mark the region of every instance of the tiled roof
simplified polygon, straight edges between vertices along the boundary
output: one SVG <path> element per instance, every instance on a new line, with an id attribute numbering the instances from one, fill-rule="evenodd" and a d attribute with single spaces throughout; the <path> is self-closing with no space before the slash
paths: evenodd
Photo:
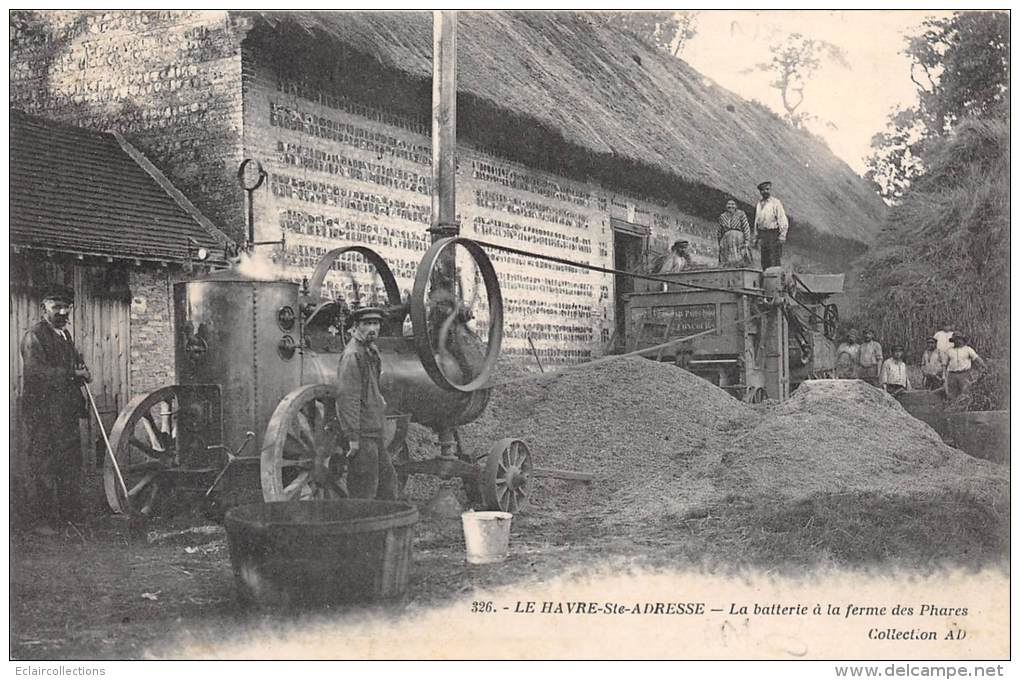
<path id="1" fill-rule="evenodd" d="M 10 241 L 11 247 L 150 261 L 185 262 L 198 246 L 209 249 L 212 261 L 222 261 L 227 237 L 210 223 L 141 153 L 117 134 L 91 131 L 54 122 L 10 110 Z"/>

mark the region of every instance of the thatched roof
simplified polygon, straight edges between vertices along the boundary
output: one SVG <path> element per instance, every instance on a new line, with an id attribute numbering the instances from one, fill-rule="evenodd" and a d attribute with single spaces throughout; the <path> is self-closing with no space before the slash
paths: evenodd
<path id="1" fill-rule="evenodd" d="M 667 185 L 671 178 L 712 194 L 711 211 L 721 211 L 720 196 L 728 193 L 750 207 L 757 201 L 756 183 L 769 178 L 794 222 L 825 237 L 840 237 L 870 243 L 885 214 L 885 206 L 869 185 L 818 140 L 793 130 L 768 110 L 715 85 L 685 63 L 631 35 L 611 28 L 584 13 L 464 11 L 459 13 L 458 36 L 459 92 L 559 135 L 567 144 L 585 150 L 596 164 L 613 164 L 655 171 Z M 430 12 L 257 12 L 255 25 L 271 31 L 304 31 L 375 61 L 383 68 L 420 81 L 431 81 L 432 21 Z"/>

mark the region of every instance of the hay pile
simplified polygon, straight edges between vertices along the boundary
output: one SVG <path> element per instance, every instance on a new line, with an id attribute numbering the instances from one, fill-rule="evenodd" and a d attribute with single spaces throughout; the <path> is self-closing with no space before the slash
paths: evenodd
<path id="1" fill-rule="evenodd" d="M 985 493 L 1008 492 L 1008 479 L 999 467 L 982 462 L 946 445 L 931 427 L 908 414 L 894 398 L 857 380 L 820 380 L 805 382 L 788 401 L 759 416 L 754 424 L 731 442 L 723 454 L 717 479 L 720 486 L 751 497 L 798 499 L 819 493 L 870 492 L 912 494 L 957 490 Z"/>
<path id="2" fill-rule="evenodd" d="M 944 444 L 930 427 L 909 415 L 892 397 L 859 381 L 816 381 L 804 383 L 788 402 L 753 409 L 740 403 L 716 387 L 677 367 L 636 358 L 589 364 L 553 374 L 525 378 L 495 389 L 487 413 L 478 421 L 461 430 L 467 448 L 481 451 L 494 439 L 513 436 L 527 441 L 538 466 L 594 472 L 598 479 L 588 486 L 552 481 L 535 483 L 534 513 L 553 510 L 569 524 L 627 536 L 655 528 L 661 538 L 685 522 L 705 518 L 722 520 L 733 533 L 733 550 L 763 555 L 769 551 L 797 549 L 787 532 L 800 531 L 812 541 L 803 550 L 841 560 L 878 559 L 900 551 L 917 557 L 933 549 L 999 555 L 1008 540 L 1009 472 L 1000 466 L 970 457 Z M 781 538 L 763 544 L 762 534 Z"/>
<path id="3" fill-rule="evenodd" d="M 595 473 L 598 481 L 588 487 L 572 488 L 552 481 L 539 489 L 534 502 L 541 507 L 564 507 L 607 522 L 639 520 L 666 512 L 678 512 L 712 495 L 706 479 L 705 452 L 719 450 L 725 441 L 723 433 L 751 416 L 751 410 L 711 384 L 682 369 L 636 357 L 578 366 L 556 373 L 533 376 L 494 390 L 489 407 L 480 420 L 464 428 L 461 434 L 468 449 L 484 451 L 490 442 L 507 436 L 523 439 L 528 445 L 538 466 Z"/>

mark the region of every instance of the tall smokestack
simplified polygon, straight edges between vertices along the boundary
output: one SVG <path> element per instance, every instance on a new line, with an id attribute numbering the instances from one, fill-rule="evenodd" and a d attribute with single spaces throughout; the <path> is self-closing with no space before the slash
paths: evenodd
<path id="1" fill-rule="evenodd" d="M 458 235 L 459 229 L 456 220 L 456 106 L 457 87 L 456 44 L 457 11 L 435 11 L 433 15 L 434 38 L 433 61 L 432 132 L 432 173 L 433 185 L 431 227 L 432 242 L 444 237 Z"/>

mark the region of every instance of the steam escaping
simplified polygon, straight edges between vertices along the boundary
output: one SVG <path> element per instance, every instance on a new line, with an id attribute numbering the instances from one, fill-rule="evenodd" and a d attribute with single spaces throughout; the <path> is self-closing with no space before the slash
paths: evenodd
<path id="1" fill-rule="evenodd" d="M 272 281 L 287 280 L 288 276 L 284 267 L 272 259 L 272 256 L 263 252 L 256 252 L 252 253 L 242 252 L 234 267 L 238 273 L 247 278 L 263 281 Z"/>

